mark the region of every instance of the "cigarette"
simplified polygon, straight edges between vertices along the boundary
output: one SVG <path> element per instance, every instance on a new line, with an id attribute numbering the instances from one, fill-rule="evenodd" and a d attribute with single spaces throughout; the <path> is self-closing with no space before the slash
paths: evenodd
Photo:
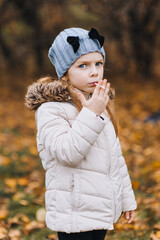
<path id="1" fill-rule="evenodd" d="M 104 86 L 100 86 L 100 88 L 105 89 L 105 87 Z M 95 83 L 93 83 L 97 86 L 99 84 Z"/>

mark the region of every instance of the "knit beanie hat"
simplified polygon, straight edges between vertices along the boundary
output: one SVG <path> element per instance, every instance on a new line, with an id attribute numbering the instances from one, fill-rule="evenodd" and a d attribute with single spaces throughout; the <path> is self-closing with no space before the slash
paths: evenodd
<path id="1" fill-rule="evenodd" d="M 67 71 L 70 66 L 81 56 L 85 54 L 93 52 L 97 52 L 101 53 L 105 62 L 105 52 L 103 46 L 102 48 L 104 41 L 104 37 L 100 35 L 99 34 L 96 29 L 93 28 L 89 31 L 79 28 L 70 28 L 63 31 L 57 36 L 49 50 L 48 55 L 51 62 L 54 66 L 56 70 L 56 72 L 59 78 L 61 78 Z"/>

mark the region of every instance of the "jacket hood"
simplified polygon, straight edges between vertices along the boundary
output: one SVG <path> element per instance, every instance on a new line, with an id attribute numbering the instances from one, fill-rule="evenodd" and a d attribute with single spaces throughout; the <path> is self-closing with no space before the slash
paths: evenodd
<path id="1" fill-rule="evenodd" d="M 35 82 L 28 87 L 27 92 L 25 96 L 25 105 L 28 109 L 32 111 L 37 109 L 42 103 L 54 101 L 61 102 L 70 102 L 72 101 L 71 97 L 69 93 L 68 86 L 67 82 L 62 80 L 56 79 L 54 79 L 50 77 L 44 77 L 46 78 L 42 78 L 36 82 Z M 109 96 L 112 101 L 115 97 L 115 93 L 114 89 L 111 88 L 109 92 Z"/>
<path id="2" fill-rule="evenodd" d="M 46 78 L 41 79 L 36 82 L 32 84 L 28 87 L 27 92 L 25 96 L 25 106 L 30 110 L 36 110 L 42 103 L 54 101 L 63 102 L 67 102 L 71 100 L 67 87 L 67 83 L 63 82 L 65 81 L 56 80 L 49 78 L 46 77 Z"/>

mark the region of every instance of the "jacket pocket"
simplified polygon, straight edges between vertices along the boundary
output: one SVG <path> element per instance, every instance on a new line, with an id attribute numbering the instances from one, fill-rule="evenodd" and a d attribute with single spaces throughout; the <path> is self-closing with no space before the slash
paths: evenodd
<path id="1" fill-rule="evenodd" d="M 77 174 L 72 174 L 71 183 L 71 200 L 72 208 L 75 210 L 79 208 L 80 202 L 80 186 L 79 175 Z"/>

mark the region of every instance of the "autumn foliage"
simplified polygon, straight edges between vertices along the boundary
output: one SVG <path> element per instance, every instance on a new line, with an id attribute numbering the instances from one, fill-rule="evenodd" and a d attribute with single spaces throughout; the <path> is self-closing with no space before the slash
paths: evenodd
<path id="1" fill-rule="evenodd" d="M 1 119 L 0 126 L 1 133 L 0 138 L 1 145 L 0 146 L 0 239 L 7 239 L 16 240 L 21 239 L 25 240 L 30 239 L 57 239 L 56 234 L 47 229 L 44 222 L 45 215 L 44 202 L 44 194 L 45 190 L 44 181 L 44 172 L 36 148 L 36 130 L 34 114 L 25 109 L 22 96 L 12 94 L 6 89 L 1 89 L 0 114 Z M 128 225 L 123 215 L 115 226 L 115 230 L 108 232 L 107 239 L 133 239 L 156 240 L 160 239 L 160 209 L 159 205 L 160 195 L 160 147 L 159 149 L 160 133 L 159 129 L 160 125 L 159 118 L 148 117 L 159 111 L 159 93 L 157 83 L 148 83 L 144 84 L 136 82 L 132 82 L 117 79 L 112 82 L 116 90 L 116 106 L 119 123 L 119 133 L 123 151 L 131 177 L 134 190 L 135 190 L 138 207 L 135 218 L 133 223 Z"/>

